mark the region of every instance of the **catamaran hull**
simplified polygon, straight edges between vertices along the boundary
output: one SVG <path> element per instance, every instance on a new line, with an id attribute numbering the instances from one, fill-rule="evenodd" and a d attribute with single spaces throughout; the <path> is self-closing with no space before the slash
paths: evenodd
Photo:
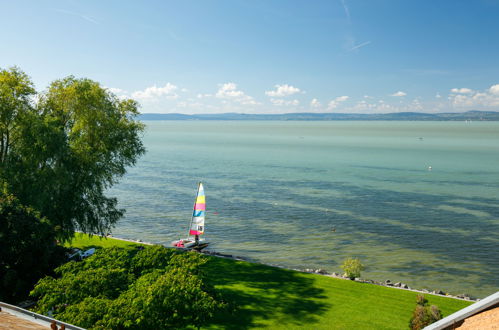
<path id="1" fill-rule="evenodd" d="M 205 248 L 209 245 L 209 242 L 203 241 L 205 240 L 200 240 L 196 243 L 197 242 L 188 239 L 173 241 L 171 245 L 175 247 L 182 248 L 191 249 L 199 251 Z"/>

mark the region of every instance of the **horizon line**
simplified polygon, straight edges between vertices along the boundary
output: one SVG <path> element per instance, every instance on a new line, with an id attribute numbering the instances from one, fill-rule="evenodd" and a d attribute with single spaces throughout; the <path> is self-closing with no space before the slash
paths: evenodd
<path id="1" fill-rule="evenodd" d="M 233 112 L 207 113 L 196 113 L 192 114 L 176 112 L 167 113 L 145 112 L 138 115 L 182 115 L 186 116 L 213 115 L 264 115 L 262 116 L 271 115 L 290 115 L 297 114 L 304 115 L 302 114 L 311 115 L 379 115 L 402 114 L 413 114 L 430 115 L 453 114 L 463 114 L 472 112 L 475 113 L 499 113 L 499 110 L 468 110 L 461 112 L 422 112 L 408 111 L 396 112 L 374 113 L 360 113 L 338 112 L 298 112 L 276 113 L 255 113 Z"/>

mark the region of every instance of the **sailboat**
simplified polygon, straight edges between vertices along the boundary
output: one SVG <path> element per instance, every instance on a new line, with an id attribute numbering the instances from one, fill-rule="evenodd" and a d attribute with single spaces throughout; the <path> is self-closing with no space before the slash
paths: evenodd
<path id="1" fill-rule="evenodd" d="M 176 247 L 193 249 L 197 250 L 201 250 L 210 244 L 204 240 L 199 237 L 204 234 L 205 225 L 204 224 L 205 220 L 206 206 L 204 189 L 203 184 L 199 182 L 196 196 L 193 209 L 193 213 L 190 224 L 189 229 L 188 238 L 182 239 L 177 240 L 172 242 L 172 245 Z"/>

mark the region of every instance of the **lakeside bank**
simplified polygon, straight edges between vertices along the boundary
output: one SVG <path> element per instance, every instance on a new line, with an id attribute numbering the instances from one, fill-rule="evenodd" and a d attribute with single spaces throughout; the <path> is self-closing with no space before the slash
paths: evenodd
<path id="1" fill-rule="evenodd" d="M 230 313 L 224 312 L 216 314 L 205 329 L 255 329 L 259 328 L 284 329 L 397 329 L 406 328 L 415 306 L 418 292 L 347 280 L 333 277 L 276 267 L 250 261 L 235 259 L 240 257 L 227 255 L 217 256 L 207 254 L 208 262 L 203 266 L 206 279 L 225 300 L 235 307 L 235 311 Z M 77 235 L 71 245 L 83 249 L 94 247 L 130 246 L 145 243 L 132 240 L 118 240 L 113 237 L 102 238 Z M 471 304 L 472 302 L 438 295 L 424 294 L 430 304 L 438 306 L 445 317 Z"/>
<path id="2" fill-rule="evenodd" d="M 414 292 L 420 294 L 437 296 L 456 299 L 464 301 L 468 301 L 475 302 L 481 300 L 477 298 L 465 293 L 457 295 L 448 293 L 438 289 L 432 291 L 425 289 L 418 289 L 410 287 L 409 285 L 399 281 L 395 282 L 389 279 L 382 281 L 377 281 L 369 279 L 359 278 L 352 280 L 347 277 L 335 272 L 329 272 L 323 269 L 316 269 L 306 268 L 302 269 L 296 268 L 289 268 L 278 265 L 263 263 L 243 256 L 239 256 L 208 250 L 197 251 L 205 255 L 206 255 L 238 261 L 263 265 L 271 267 L 304 273 L 308 273 L 338 279 L 381 286 Z M 136 240 L 118 237 L 111 235 L 103 236 L 93 235 L 103 239 L 107 239 L 119 241 L 127 243 L 150 245 L 155 245 L 155 243 L 147 242 L 140 240 Z M 188 250 L 186 249 L 165 246 L 165 248 Z M 87 234 L 77 233 L 79 235 L 83 235 L 78 239 L 81 240 Z M 91 240 L 93 238 L 88 235 Z"/>

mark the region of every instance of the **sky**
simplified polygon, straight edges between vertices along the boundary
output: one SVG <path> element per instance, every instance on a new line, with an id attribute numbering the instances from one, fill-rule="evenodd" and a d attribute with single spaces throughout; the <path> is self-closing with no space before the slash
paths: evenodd
<path id="1" fill-rule="evenodd" d="M 499 111 L 499 0 L 330 0 L 326 1 L 312 0 L 197 0 L 160 1 L 34 0 L 0 0 L 0 68 L 19 67 L 29 75 L 39 91 L 46 90 L 52 81 L 71 75 L 93 79 L 121 98 L 132 98 L 140 102 L 142 113 L 265 113 L 316 112 L 322 113 L 461 112 L 471 110 Z"/>

